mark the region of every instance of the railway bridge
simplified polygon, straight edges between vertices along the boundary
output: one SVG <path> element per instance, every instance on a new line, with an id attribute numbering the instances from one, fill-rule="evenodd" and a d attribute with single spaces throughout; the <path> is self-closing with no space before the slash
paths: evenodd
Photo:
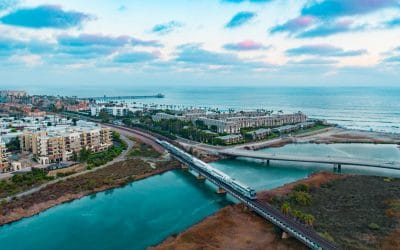
<path id="1" fill-rule="evenodd" d="M 396 161 L 388 161 L 365 159 L 361 159 L 349 157 L 323 156 L 309 156 L 281 154 L 239 149 L 223 149 L 218 151 L 220 154 L 233 157 L 237 157 L 252 158 L 256 159 L 265 160 L 269 163 L 269 161 L 273 160 L 280 161 L 303 162 L 308 163 L 317 163 L 332 164 L 336 169 L 340 171 L 342 166 L 344 165 L 359 166 L 369 168 L 380 168 L 385 169 L 400 170 L 400 162 Z"/>
<path id="2" fill-rule="evenodd" d="M 178 153 L 167 149 L 173 157 L 190 168 L 192 171 L 197 172 L 200 176 L 204 177 L 209 181 L 225 191 L 247 206 L 262 217 L 269 221 L 301 242 L 312 249 L 338 249 L 335 245 L 323 238 L 312 229 L 288 217 L 271 205 L 266 203 L 262 203 L 255 199 L 251 199 L 234 188 L 222 179 L 217 177 L 208 171 L 207 171 L 183 157 Z M 213 168 L 213 167 L 203 162 L 201 164 L 206 164 L 208 168 Z M 196 158 L 195 157 L 196 161 L 201 161 Z"/>
<path id="3" fill-rule="evenodd" d="M 223 179 L 219 178 L 211 172 L 200 166 L 206 166 L 207 169 L 216 169 L 209 165 L 192 156 L 191 155 L 192 160 L 189 159 L 175 150 L 171 150 L 171 147 L 165 147 L 169 144 L 160 143 L 159 139 L 163 140 L 168 138 L 162 138 L 162 136 L 156 135 L 150 135 L 143 131 L 126 127 L 113 125 L 108 125 L 111 127 L 140 135 L 160 145 L 172 155 L 177 160 L 215 185 L 221 190 L 223 190 L 231 195 L 265 219 L 289 234 L 307 246 L 312 249 L 319 249 L 326 250 L 337 249 L 337 246 L 323 238 L 312 229 L 289 217 L 280 212 L 278 209 L 267 203 L 263 203 L 255 199 L 250 198 L 239 191 Z M 195 163 L 197 162 L 202 164 L 200 165 Z"/>

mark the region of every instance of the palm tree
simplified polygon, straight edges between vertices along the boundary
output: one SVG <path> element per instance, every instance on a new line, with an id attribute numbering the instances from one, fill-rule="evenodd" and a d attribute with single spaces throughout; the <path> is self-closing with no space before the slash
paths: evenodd
<path id="1" fill-rule="evenodd" d="M 289 203 L 288 202 L 284 202 L 281 207 L 281 212 L 285 214 L 288 214 L 289 213 L 291 208 L 290 207 Z"/>
<path id="2" fill-rule="evenodd" d="M 313 215 L 309 214 L 305 214 L 303 217 L 303 219 L 305 223 L 306 224 L 312 226 L 315 221 L 315 217 Z"/>

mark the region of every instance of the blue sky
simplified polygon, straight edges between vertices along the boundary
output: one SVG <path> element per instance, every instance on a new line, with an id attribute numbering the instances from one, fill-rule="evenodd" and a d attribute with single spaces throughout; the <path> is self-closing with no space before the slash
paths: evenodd
<path id="1" fill-rule="evenodd" d="M 186 84 L 203 85 L 270 85 L 321 86 L 384 85 L 397 86 L 400 72 L 400 0 L 169 0 L 130 1 L 126 0 L 71 0 L 65 1 L 45 0 L 0 0 L 0 86 L 20 88 L 55 86 L 97 86 L 182 85 Z"/>

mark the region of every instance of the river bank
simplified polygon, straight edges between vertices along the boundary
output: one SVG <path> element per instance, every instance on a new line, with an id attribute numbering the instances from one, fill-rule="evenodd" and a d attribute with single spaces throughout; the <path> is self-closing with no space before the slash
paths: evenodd
<path id="1" fill-rule="evenodd" d="M 252 212 L 246 210 L 242 204 L 238 204 L 226 207 L 183 232 L 168 238 L 163 242 L 151 249 L 156 250 L 179 249 L 229 249 L 233 248 L 238 249 L 307 249 L 305 246 L 293 239 L 288 239 L 282 240 L 279 234 L 277 234 L 273 225 Z M 263 200 L 267 200 L 272 196 L 279 194 L 286 194 L 290 192 L 294 186 L 303 183 L 309 185 L 319 186 L 330 181 L 337 179 L 345 178 L 345 176 L 332 173 L 322 172 L 311 175 L 307 178 L 297 181 L 269 191 L 260 192 L 259 199 Z"/>
<path id="2" fill-rule="evenodd" d="M 312 225 L 315 231 L 328 240 L 335 243 L 340 249 L 399 249 L 400 245 L 399 235 L 400 225 L 400 188 L 399 190 L 400 179 L 384 177 L 355 175 L 351 175 L 344 178 L 332 180 L 318 187 L 306 184 L 293 189 L 290 193 L 279 195 L 275 195 L 270 201 L 270 203 L 291 217 L 295 217 L 299 220 L 305 220 L 304 215 L 308 215 L 306 223 Z"/>
<path id="3" fill-rule="evenodd" d="M 152 165 L 138 158 L 134 158 L 119 162 L 93 172 L 71 178 L 67 180 L 51 184 L 36 192 L 0 204 L 0 225 L 7 224 L 37 214 L 57 205 L 77 199 L 95 193 L 114 188 L 123 186 L 131 182 L 155 175 L 177 168 L 179 164 L 173 161 L 161 161 L 154 165 Z"/>

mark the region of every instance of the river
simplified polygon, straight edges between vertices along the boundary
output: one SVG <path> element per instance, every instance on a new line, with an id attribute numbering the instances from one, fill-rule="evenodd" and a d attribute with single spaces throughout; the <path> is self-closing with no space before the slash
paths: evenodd
<path id="1" fill-rule="evenodd" d="M 215 193 L 215 188 L 210 184 L 197 181 L 195 177 L 188 173 L 180 170 L 175 170 L 132 183 L 124 187 L 103 192 L 54 207 L 35 216 L 21 220 L 11 224 L 0 227 L 0 250 L 28 250 L 61 249 L 65 250 L 86 249 L 106 250 L 115 249 L 144 249 L 149 246 L 157 244 L 170 235 L 184 230 L 225 206 L 235 201 L 228 196 L 224 197 Z M 269 165 L 249 160 L 222 160 L 211 164 L 237 179 L 259 190 L 273 188 L 303 178 L 316 171 L 331 170 L 333 166 L 328 166 L 317 164 L 308 164 L 273 162 Z M 314 154 L 341 155 L 400 160 L 400 150 L 394 145 L 348 144 L 332 144 L 328 145 L 306 144 L 291 144 L 281 148 L 263 149 L 267 151 L 306 154 Z M 366 172 L 361 169 L 352 170 L 345 166 L 342 171 L 374 174 L 374 172 Z M 392 171 L 386 175 L 400 176 Z"/>

